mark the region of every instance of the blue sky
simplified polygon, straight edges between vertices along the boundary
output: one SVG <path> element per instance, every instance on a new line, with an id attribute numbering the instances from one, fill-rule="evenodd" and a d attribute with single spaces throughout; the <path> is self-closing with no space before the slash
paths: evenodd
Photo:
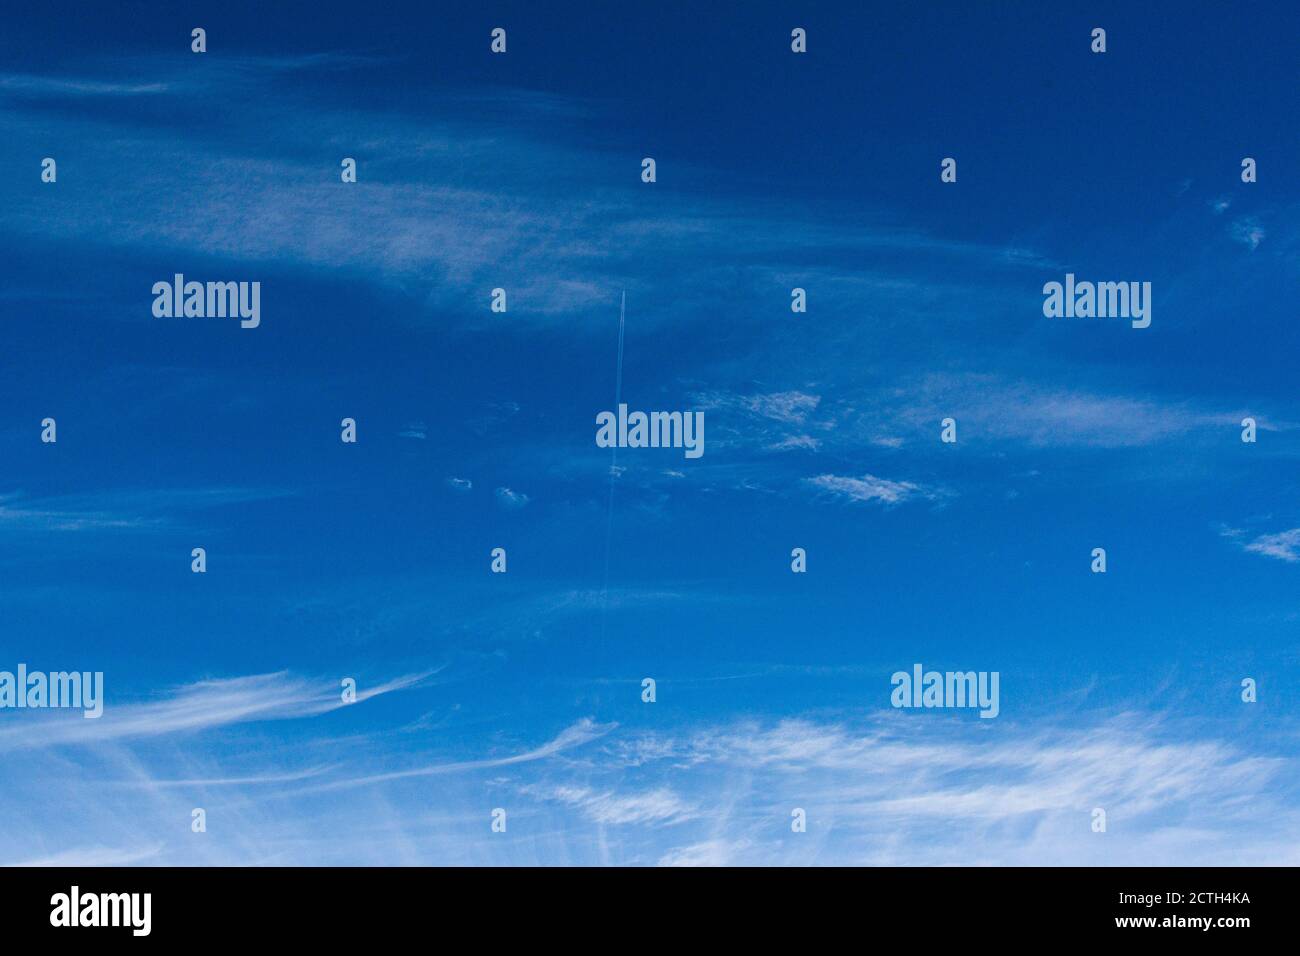
<path id="1" fill-rule="evenodd" d="M 89 10 L 47 4 L 15 11 L 0 43 L 0 187 L 5 345 L 0 390 L 0 669 L 103 670 L 106 714 L 0 710 L 0 862 L 239 864 L 1300 863 L 1295 684 L 1300 674 L 1300 422 L 1294 294 L 1300 250 L 1293 6 L 932 4 L 924 8 L 656 3 L 652 6 L 484 4 L 453 11 L 258 4 Z M 705 411 L 705 456 L 653 449 L 597 449 L 594 415 L 615 405 L 620 295 L 627 294 L 621 397 L 634 408 Z M 1001 673 L 1001 714 L 890 708 L 890 674 L 913 665 Z M 1043 317 L 1042 286 L 1067 274 L 1153 283 L 1153 324 Z M 193 279 L 261 281 L 262 325 L 152 316 L 152 284 L 180 272 Z M 341 678 L 354 677 L 364 700 L 341 705 Z M 939 183 L 940 159 L 958 159 L 958 183 Z M 508 549 L 509 573 L 489 573 L 493 547 Z M 508 30 L 508 53 L 488 53 L 494 26 Z M 358 183 L 339 182 L 342 157 L 358 159 Z M 809 573 L 790 573 L 791 548 L 807 549 Z M 488 310 L 492 288 L 508 289 L 508 314 Z M 808 29 L 808 54 L 789 52 L 794 26 Z M 191 548 L 207 548 L 208 573 L 190 573 Z M 207 29 L 208 53 L 188 52 L 194 26 Z M 1107 549 L 1107 574 L 1089 573 L 1092 548 Z M 1107 53 L 1088 51 L 1092 27 L 1107 29 Z M 790 313 L 794 286 L 808 289 L 808 313 Z M 1239 441 L 1245 415 L 1260 422 L 1255 445 Z M 339 441 L 341 418 L 356 418 L 358 443 Z M 1244 156 L 1258 160 L 1258 183 L 1240 182 Z M 808 832 L 790 832 L 792 807 L 807 809 Z M 58 420 L 58 443 L 39 441 L 44 417 Z M 640 182 L 642 157 L 657 159 L 657 183 Z M 191 808 L 207 810 L 208 832 L 190 832 Z M 946 416 L 958 420 L 956 445 L 938 440 Z M 492 808 L 508 810 L 507 833 L 490 832 Z M 57 158 L 58 183 L 39 180 L 45 156 Z M 1242 678 L 1258 681 L 1258 703 L 1240 701 Z M 1092 808 L 1107 809 L 1108 832 L 1090 831 Z"/>

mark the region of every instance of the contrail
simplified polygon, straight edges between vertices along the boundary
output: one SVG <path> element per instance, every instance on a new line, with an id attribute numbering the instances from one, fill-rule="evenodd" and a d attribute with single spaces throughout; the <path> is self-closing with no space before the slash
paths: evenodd
<path id="1" fill-rule="evenodd" d="M 615 482 L 617 475 L 617 457 L 618 443 L 614 441 L 612 449 L 604 563 L 604 572 L 602 590 L 602 622 L 601 637 L 603 642 L 606 632 L 609 572 L 611 553 L 613 507 Z M 621 401 L 621 387 L 624 345 L 626 290 L 623 289 L 621 297 L 616 373 L 616 398 L 614 406 L 616 415 Z"/>

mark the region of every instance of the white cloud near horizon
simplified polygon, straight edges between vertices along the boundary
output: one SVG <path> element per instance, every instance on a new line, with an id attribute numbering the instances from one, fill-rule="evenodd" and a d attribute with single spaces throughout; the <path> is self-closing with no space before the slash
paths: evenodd
<path id="1" fill-rule="evenodd" d="M 647 767 L 681 768 L 702 784 L 688 794 L 695 806 L 715 808 L 711 828 L 663 855 L 666 862 L 763 864 L 778 863 L 1031 865 L 1247 862 L 1295 863 L 1300 857 L 1300 843 L 1291 827 L 1298 818 L 1294 760 L 1250 754 L 1226 739 L 1174 737 L 1158 718 L 1133 714 L 1073 726 L 985 728 L 920 719 L 897 719 L 897 713 L 864 722 L 832 723 L 808 719 L 739 722 L 683 735 L 648 733 L 620 743 L 620 760 L 648 779 Z M 793 807 L 806 809 L 808 833 L 789 833 L 789 816 Z M 1106 810 L 1109 829 L 1104 834 L 1091 832 L 1092 809 Z M 732 792 L 735 780 L 745 780 L 741 801 Z M 1189 826 L 1199 831 L 1199 840 L 1185 839 Z M 694 846 L 727 852 L 693 852 Z"/>
<path id="2" fill-rule="evenodd" d="M 64 746 L 93 746 L 119 740 L 194 733 L 233 724 L 273 720 L 288 720 L 320 715 L 346 706 L 338 682 L 311 680 L 280 672 L 240 677 L 205 680 L 181 686 L 159 700 L 121 704 L 113 701 L 111 674 L 105 674 L 103 712 L 99 718 L 86 719 L 80 709 L 48 709 L 24 711 L 24 720 L 8 720 L 0 729 L 0 753 Z M 437 672 L 432 670 L 396 678 L 375 686 L 358 688 L 356 703 L 390 692 L 415 687 Z"/>
<path id="3" fill-rule="evenodd" d="M 240 773 L 229 773 L 215 755 L 187 754 L 180 765 L 200 772 L 160 774 L 165 753 L 117 753 L 98 771 L 38 751 L 22 781 L 43 789 L 58 779 L 84 815 L 76 824 L 51 806 L 39 846 L 21 840 L 17 829 L 0 842 L 0 861 L 70 865 L 159 864 L 487 863 L 673 865 L 972 865 L 1294 864 L 1300 860 L 1295 760 L 1254 749 L 1230 735 L 1209 736 L 1152 714 L 1084 715 L 1043 724 L 959 721 L 943 714 L 905 715 L 890 711 L 857 718 L 738 719 L 632 731 L 584 717 L 537 745 L 509 753 L 393 767 L 410 758 L 375 735 L 360 750 L 351 742 L 322 743 L 311 756 L 348 758 L 295 770 L 256 752 L 239 754 Z M 0 794 L 0 811 L 26 822 L 41 811 L 22 802 L 21 788 Z M 210 833 L 196 836 L 186 830 L 190 806 L 207 807 Z M 488 810 L 496 805 L 509 809 L 510 836 L 490 833 Z M 808 832 L 795 835 L 788 824 L 795 806 L 807 811 Z M 1107 810 L 1107 833 L 1090 830 L 1095 806 Z"/>

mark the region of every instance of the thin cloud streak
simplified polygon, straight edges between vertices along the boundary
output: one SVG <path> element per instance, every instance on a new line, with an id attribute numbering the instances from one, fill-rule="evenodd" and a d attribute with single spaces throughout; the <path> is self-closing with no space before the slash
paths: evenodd
<path id="1" fill-rule="evenodd" d="M 156 702 L 115 705 L 110 697 L 105 703 L 102 717 L 86 720 L 80 711 L 31 711 L 20 721 L 9 721 L 0 731 L 0 753 L 63 746 L 94 746 L 110 741 L 194 733 L 234 724 L 272 720 L 288 720 L 316 716 L 347 706 L 337 689 L 318 681 L 311 681 L 283 672 L 250 676 L 209 680 L 182 686 L 165 699 Z M 397 678 L 357 694 L 357 701 L 416 686 L 437 672 L 431 671 Z"/>
<path id="2" fill-rule="evenodd" d="M 325 792 L 369 786 L 414 778 L 506 767 L 545 759 L 572 748 L 580 747 L 605 735 L 617 727 L 617 723 L 599 724 L 590 718 L 584 718 L 567 728 L 550 741 L 534 749 L 507 757 L 434 764 L 397 771 L 365 775 L 339 780 L 332 783 L 299 791 L 303 794 Z"/>

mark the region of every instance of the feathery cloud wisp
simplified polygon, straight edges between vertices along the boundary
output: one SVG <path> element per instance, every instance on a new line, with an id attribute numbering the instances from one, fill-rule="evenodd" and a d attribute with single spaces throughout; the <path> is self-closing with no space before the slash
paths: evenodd
<path id="1" fill-rule="evenodd" d="M 894 481 L 867 474 L 860 477 L 853 477 L 826 474 L 804 479 L 807 483 L 838 497 L 857 503 L 879 502 L 888 505 L 897 504 L 916 496 L 931 497 L 929 493 L 919 485 L 905 481 Z"/>

